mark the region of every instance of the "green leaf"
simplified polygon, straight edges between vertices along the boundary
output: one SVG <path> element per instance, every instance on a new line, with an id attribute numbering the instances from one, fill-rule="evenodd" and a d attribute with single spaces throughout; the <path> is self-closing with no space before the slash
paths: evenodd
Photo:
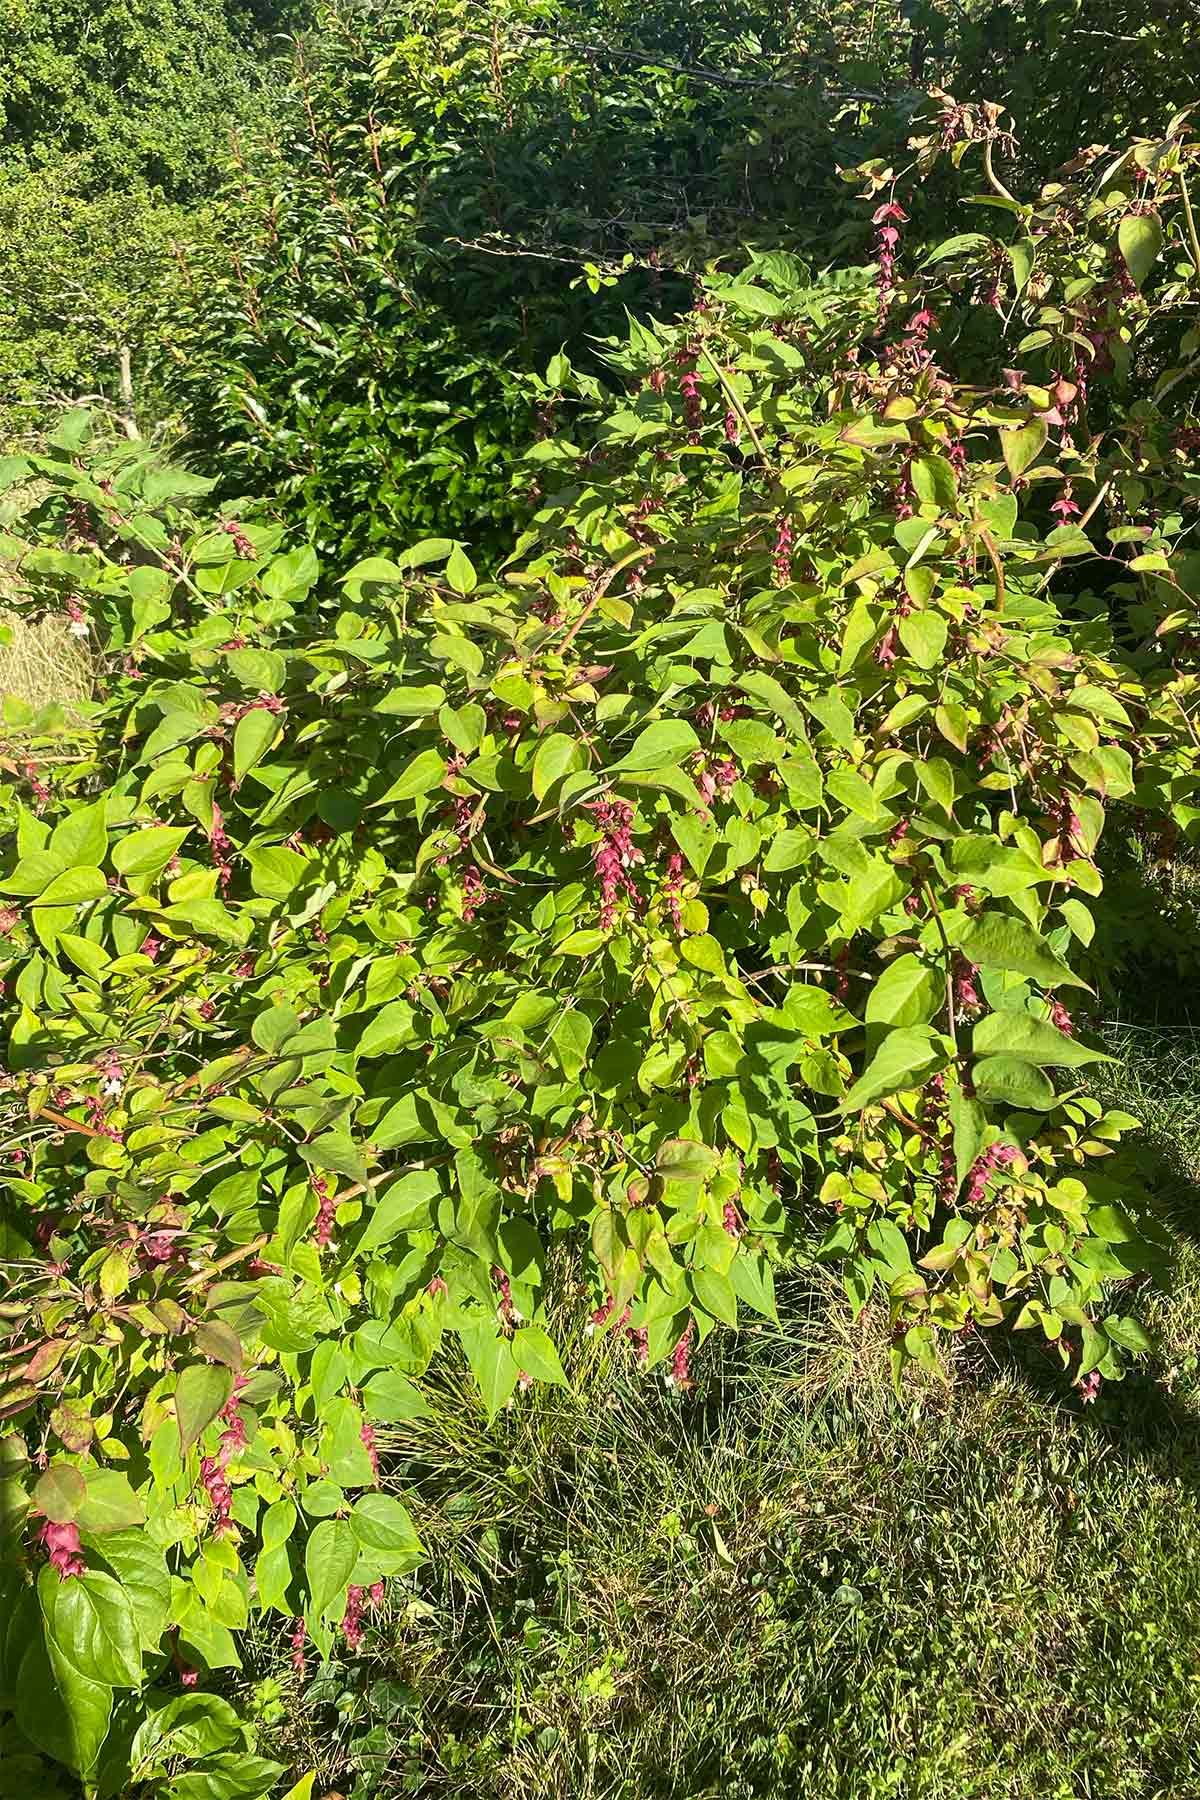
<path id="1" fill-rule="evenodd" d="M 179 851 L 190 833 L 189 827 L 150 826 L 137 829 L 119 840 L 113 848 L 111 858 L 114 868 L 122 875 L 135 878 L 148 877 L 158 874 Z"/>
<path id="2" fill-rule="evenodd" d="M 829 796 L 851 812 L 872 823 L 880 817 L 881 807 L 875 791 L 858 771 L 843 766 L 832 771 L 826 780 L 826 790 Z"/>
<path id="3" fill-rule="evenodd" d="M 359 1556 L 358 1541 L 349 1520 L 326 1518 L 319 1522 L 310 1535 L 305 1551 L 305 1567 L 311 1613 L 319 1619 L 333 1612 L 340 1618 L 344 1609 L 346 1589 Z"/>
<path id="4" fill-rule="evenodd" d="M 987 235 L 977 232 L 955 234 L 943 241 L 925 256 L 920 265 L 923 269 L 949 257 L 967 252 L 976 253 L 990 248 L 992 241 Z"/>
<path id="5" fill-rule="evenodd" d="M 760 1255 L 741 1247 L 729 1271 L 731 1281 L 739 1300 L 777 1324 L 779 1320 L 775 1294 L 774 1276 L 771 1264 Z"/>
<path id="6" fill-rule="evenodd" d="M 198 1441 L 204 1431 L 229 1400 L 233 1386 L 233 1376 L 228 1368 L 220 1365 L 204 1363 L 190 1365 L 181 1371 L 176 1385 L 175 1404 L 181 1447 L 184 1455 Z"/>
<path id="7" fill-rule="evenodd" d="M 936 1068 L 945 1066 L 949 1058 L 931 1030 L 913 1027 L 902 1027 L 889 1032 L 864 1071 L 842 1101 L 840 1110 L 848 1112 L 857 1111 L 871 1103 L 903 1089 L 920 1085 Z"/>
<path id="8" fill-rule="evenodd" d="M 279 721 L 275 713 L 266 707 L 256 706 L 243 714 L 235 727 L 233 740 L 235 785 L 240 784 L 246 774 L 260 762 L 274 741 L 280 730 Z"/>
<path id="9" fill-rule="evenodd" d="M 691 1284 L 697 1300 L 705 1310 L 724 1323 L 735 1327 L 737 1323 L 737 1295 L 730 1276 L 712 1268 L 694 1267 L 691 1272 Z"/>
<path id="10" fill-rule="evenodd" d="M 681 1139 L 672 1139 L 661 1144 L 655 1158 L 656 1170 L 666 1180 L 689 1180 L 707 1178 L 714 1172 L 718 1159 L 715 1151 L 702 1143 Z"/>
<path id="11" fill-rule="evenodd" d="M 137 1687 L 142 1683 L 141 1640 L 131 1600 L 120 1583 L 111 1576 L 91 1569 L 71 1579 L 64 1579 L 47 1563 L 38 1574 L 38 1596 L 46 1626 L 48 1642 L 85 1681 L 107 1687 Z"/>
<path id="12" fill-rule="evenodd" d="M 1157 1347 L 1153 1338 L 1135 1317 L 1112 1314 L 1103 1319 L 1103 1328 L 1109 1339 L 1135 1354 L 1153 1354 Z"/>
<path id="13" fill-rule="evenodd" d="M 958 486 L 952 465 L 942 456 L 927 453 L 914 457 L 910 465 L 910 477 L 914 491 L 920 501 L 935 504 L 945 512 L 955 512 L 958 500 Z"/>
<path id="14" fill-rule="evenodd" d="M 276 845 L 263 848 L 250 848 L 245 853 L 250 869 L 252 887 L 256 895 L 271 899 L 286 900 L 312 870 L 312 865 L 304 855 L 283 845 Z"/>
<path id="15" fill-rule="evenodd" d="M 1064 985 L 1080 987 L 1091 991 L 1084 980 L 1072 972 L 1028 924 L 1008 915 L 993 911 L 986 913 L 973 923 L 961 942 L 962 954 L 972 962 L 984 968 L 996 968 L 1027 976 L 1049 987 Z"/>
<path id="16" fill-rule="evenodd" d="M 906 953 L 890 963 L 871 989 L 865 1011 L 867 1025 L 902 1027 L 925 1025 L 933 1019 L 944 999 L 944 983 L 916 954 Z"/>
<path id="17" fill-rule="evenodd" d="M 939 757 L 915 760 L 914 767 L 918 782 L 934 803 L 940 807 L 948 816 L 952 815 L 956 792 L 955 777 L 953 767 L 945 758 Z"/>
<path id="18" fill-rule="evenodd" d="M 62 858 L 47 849 L 38 849 L 22 857 L 14 869 L 0 884 L 0 892 L 27 898 L 37 898 L 67 866 Z"/>
<path id="19" fill-rule="evenodd" d="M 275 557 L 261 573 L 259 580 L 264 593 L 271 599 L 293 598 L 305 593 L 315 584 L 321 571 L 317 556 L 310 546 L 305 545 L 288 553 Z"/>
<path id="20" fill-rule="evenodd" d="M 446 699 L 445 691 L 441 686 L 430 685 L 411 687 L 396 687 L 374 706 L 375 713 L 393 716 L 418 717 L 437 712 Z"/>
<path id="21" fill-rule="evenodd" d="M 756 316 L 775 317 L 784 311 L 784 301 L 760 288 L 747 284 L 735 284 L 714 289 L 714 297 L 722 303 L 733 306 L 736 310 Z"/>
<path id="22" fill-rule="evenodd" d="M 562 1012 L 550 1029 L 548 1036 L 553 1045 L 564 1072 L 571 1080 L 577 1078 L 586 1064 L 592 1040 L 593 1030 L 591 1020 L 580 1009 L 572 1007 Z"/>
<path id="23" fill-rule="evenodd" d="M 1089 1048 L 1061 1031 L 1048 1021 L 1037 1019 L 1026 1013 L 1003 1010 L 989 1014 L 978 1021 L 972 1035 L 972 1048 L 976 1056 L 1011 1056 L 1037 1065 L 1077 1067 L 1096 1061 L 1113 1062 L 1115 1058 Z"/>
<path id="24" fill-rule="evenodd" d="M 460 545 L 455 545 L 448 558 L 445 568 L 446 579 L 456 592 L 463 595 L 471 593 L 477 584 L 477 575 L 473 564 Z"/>
<path id="25" fill-rule="evenodd" d="M 1035 1065 L 1012 1056 L 993 1056 L 980 1059 L 973 1064 L 972 1077 L 977 1094 L 982 1101 L 992 1100 L 1025 1109 L 1040 1111 L 1050 1110 L 1055 1100 L 1055 1090 L 1049 1078 Z"/>
<path id="26" fill-rule="evenodd" d="M 382 1423 L 392 1423 L 431 1416 L 431 1410 L 421 1390 L 409 1377 L 398 1371 L 388 1370 L 373 1376 L 366 1384 L 362 1391 L 364 1406 L 369 1417 Z"/>
<path id="27" fill-rule="evenodd" d="M 325 1401 L 320 1413 L 322 1429 L 318 1449 L 318 1462 L 331 1480 L 342 1489 L 370 1486 L 374 1478 L 371 1461 L 362 1437 L 363 1416 L 358 1407 L 347 1397 L 339 1395 Z"/>
<path id="28" fill-rule="evenodd" d="M 162 1766 L 167 1759 L 178 1757 L 190 1760 L 210 1755 L 239 1741 L 242 1735 L 242 1722 L 229 1702 L 217 1695 L 195 1692 L 184 1692 L 168 1697 L 152 1694 L 146 1695 L 146 1705 L 150 1709 L 135 1733 L 129 1755 L 130 1766 L 140 1780 L 143 1765 Z"/>
<path id="29" fill-rule="evenodd" d="M 609 765 L 608 773 L 613 774 L 623 770 L 649 771 L 677 765 L 700 748 L 700 741 L 694 729 L 683 720 L 668 719 L 655 722 L 640 732 L 629 751 L 615 763 Z"/>
<path id="30" fill-rule="evenodd" d="M 947 1107 L 952 1126 L 955 1163 L 955 1193 L 960 1188 L 980 1151 L 987 1117 L 977 1100 L 966 1095 L 959 1086 L 949 1092 Z"/>
<path id="31" fill-rule="evenodd" d="M 117 1469 L 89 1468 L 87 1472 L 87 1494 L 78 1511 L 76 1521 L 82 1531 L 92 1534 L 122 1533 L 145 1523 L 144 1509 L 127 1476 Z"/>
<path id="32" fill-rule="evenodd" d="M 420 1034 L 417 1025 L 417 1012 L 408 1000 L 397 1000 L 386 1004 L 368 1024 L 358 1044 L 357 1053 L 359 1057 L 368 1058 L 391 1055 L 403 1044 L 415 1041 Z"/>
<path id="33" fill-rule="evenodd" d="M 101 799 L 72 811 L 52 832 L 47 848 L 52 855 L 60 857 L 64 866 L 103 864 L 108 846 L 108 835 L 106 826 L 107 800 Z"/>
<path id="34" fill-rule="evenodd" d="M 1002 455 L 1011 475 L 1015 478 L 1021 475 L 1038 457 L 1045 445 L 1048 434 L 1047 426 L 1041 419 L 1034 419 L 1023 425 L 1001 429 L 1000 436 Z"/>
<path id="35" fill-rule="evenodd" d="M 811 857 L 816 841 L 814 833 L 808 829 L 786 829 L 772 838 L 762 865 L 765 872 L 770 873 L 786 872 L 801 865 Z"/>
<path id="36" fill-rule="evenodd" d="M 532 784 L 535 797 L 540 803 L 564 775 L 586 767 L 583 747 L 577 739 L 564 733 L 554 733 L 542 741 L 535 756 L 532 771 Z"/>
<path id="37" fill-rule="evenodd" d="M 1163 234 L 1161 222 L 1156 214 L 1149 213 L 1142 215 L 1126 215 L 1118 226 L 1118 247 L 1134 283 L 1139 289 L 1143 286 L 1162 248 Z"/>
<path id="38" fill-rule="evenodd" d="M 494 1419 L 515 1389 L 520 1371 L 513 1357 L 510 1341 L 490 1325 L 465 1327 L 460 1334 L 466 1355 L 484 1401 L 489 1420 Z"/>
<path id="39" fill-rule="evenodd" d="M 802 703 L 838 746 L 847 749 L 853 749 L 856 733 L 853 713 L 833 690 L 818 694 L 808 694 L 801 696 Z"/>
<path id="40" fill-rule="evenodd" d="M 85 1779 L 94 1768 L 108 1732 L 113 1703 L 113 1689 L 107 1685 L 86 1680 L 55 1647 L 44 1642 L 40 1627 L 31 1637 L 20 1663 L 15 1684 L 15 1721 L 27 1737 L 56 1763 L 63 1763 Z"/>
<path id="41" fill-rule="evenodd" d="M 102 1535 L 86 1533 L 84 1540 L 89 1560 L 98 1555 L 122 1585 L 132 1605 L 144 1651 L 155 1652 L 170 1620 L 171 1580 L 163 1550 L 143 1531 L 129 1529 Z"/>
<path id="42" fill-rule="evenodd" d="M 281 1544 L 268 1549 L 264 1548 L 257 1558 L 254 1567 L 255 1588 L 259 1607 L 288 1614 L 294 1610 L 289 1599 L 294 1573 L 287 1545 Z"/>
<path id="43" fill-rule="evenodd" d="M 528 1326 L 517 1330 L 512 1341 L 512 1356 L 519 1369 L 541 1381 L 557 1385 L 568 1385 L 557 1350 L 548 1333 L 540 1326 Z"/>
<path id="44" fill-rule="evenodd" d="M 685 856 L 697 879 L 702 877 L 714 850 L 721 839 L 712 821 L 692 813 L 671 815 L 670 826 L 672 836 Z"/>
<path id="45" fill-rule="evenodd" d="M 435 1170 L 415 1170 L 398 1178 L 386 1187 L 355 1247 L 355 1254 L 368 1254 L 406 1232 L 427 1225 L 431 1214 L 431 1203 L 440 1191 L 440 1177 Z"/>
<path id="46" fill-rule="evenodd" d="M 910 1247 L 903 1233 L 891 1218 L 882 1217 L 871 1221 L 867 1231 L 867 1241 L 872 1251 L 892 1277 L 908 1272 L 912 1267 Z"/>
<path id="47" fill-rule="evenodd" d="M 1023 239 L 1007 246 L 1007 253 L 1013 270 L 1014 292 L 1019 296 L 1027 285 L 1032 274 L 1036 259 L 1037 245 L 1033 240 Z"/>
<path id="48" fill-rule="evenodd" d="M 897 629 L 903 646 L 920 668 L 928 670 L 937 667 L 943 659 L 948 631 L 948 620 L 942 613 L 925 609 L 914 611 L 898 621 Z"/>
<path id="49" fill-rule="evenodd" d="M 53 906 L 69 908 L 84 902 L 100 898 L 107 893 L 107 882 L 100 868 L 79 866 L 71 868 L 56 876 L 33 902 L 34 909 Z"/>
<path id="50" fill-rule="evenodd" d="M 399 1500 L 390 1495 L 370 1493 L 357 1500 L 350 1515 L 350 1522 L 355 1538 L 364 1552 L 382 1552 L 392 1566 L 390 1572 L 399 1573 L 397 1562 L 402 1562 L 406 1569 L 416 1568 L 425 1558 L 425 1551 L 409 1513 Z"/>
<path id="51" fill-rule="evenodd" d="M 33 1493 L 33 1505 L 37 1511 L 54 1523 L 68 1523 L 75 1519 L 87 1495 L 87 1486 L 83 1473 L 68 1463 L 57 1463 L 40 1476 Z"/>
<path id="52" fill-rule="evenodd" d="M 737 686 L 744 692 L 763 700 L 772 711 L 783 720 L 793 735 L 803 742 L 807 741 L 807 731 L 803 713 L 797 703 L 777 679 L 763 672 L 753 671 L 737 678 Z"/>
<path id="53" fill-rule="evenodd" d="M 297 1146 L 298 1153 L 310 1166 L 322 1171 L 337 1173 L 356 1183 L 365 1183 L 369 1177 L 366 1160 L 346 1131 L 331 1131 L 323 1134 L 311 1142 Z"/>

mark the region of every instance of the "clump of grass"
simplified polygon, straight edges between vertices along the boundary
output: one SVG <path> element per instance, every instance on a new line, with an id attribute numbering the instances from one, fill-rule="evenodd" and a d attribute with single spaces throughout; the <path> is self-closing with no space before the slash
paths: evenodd
<path id="1" fill-rule="evenodd" d="M 0 611 L 0 704 L 12 698 L 37 712 L 56 703 L 67 709 L 90 698 L 94 689 L 95 669 L 87 641 L 72 634 L 68 616 L 48 613 L 35 618 L 13 611 Z"/>

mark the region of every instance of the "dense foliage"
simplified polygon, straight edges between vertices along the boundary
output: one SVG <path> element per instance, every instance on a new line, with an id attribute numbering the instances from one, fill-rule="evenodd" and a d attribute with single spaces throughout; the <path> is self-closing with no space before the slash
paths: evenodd
<path id="1" fill-rule="evenodd" d="M 1122 1139 L 1137 1123 L 1085 1092 L 1093 937 L 1105 903 L 1097 850 L 1110 808 L 1127 801 L 1187 832 L 1200 818 L 1188 702 L 1194 686 L 1195 311 L 1200 252 L 1187 186 L 1199 161 L 1182 120 L 1119 155 L 1092 152 L 1028 203 L 1003 183 L 1004 119 L 945 99 L 903 182 L 880 162 L 857 171 L 876 260 L 824 276 L 783 252 L 708 277 L 674 320 L 637 320 L 601 347 L 605 380 L 556 355 L 532 396 L 565 429 L 535 442 L 519 468 L 533 517 L 494 579 L 453 536 L 339 566 L 249 502 L 211 506 L 212 480 L 166 466 L 139 445 L 94 449 L 77 414 L 43 455 L 8 459 L 3 477 L 43 494 L 0 548 L 27 608 L 65 607 L 102 659 L 97 701 L 43 716 L 7 703 L 2 972 L 12 1071 L 3 1098 L 5 1577 L 9 1629 L 0 1649 L 8 1753 L 56 1758 L 102 1795 L 144 1779 L 168 1796 L 265 1794 L 278 1780 L 216 1698 L 175 1692 L 172 1676 L 234 1665 L 251 1608 L 276 1615 L 299 1660 L 357 1646 L 370 1608 L 429 1553 L 380 1463 L 375 1431 L 422 1411 L 422 1385 L 464 1364 L 489 1417 L 566 1378 L 547 1303 L 569 1267 L 576 1297 L 567 1321 L 687 1399 L 693 1354 L 713 1330 L 773 1315 L 775 1270 L 813 1258 L 836 1267 L 853 1308 L 886 1307 L 895 1381 L 913 1360 L 936 1372 L 947 1335 L 1003 1324 L 1037 1333 L 1086 1392 L 1149 1346 L 1130 1289 L 1162 1261 Z M 918 252 L 905 245 L 907 185 L 978 157 L 989 182 L 963 232 Z"/>
<path id="2" fill-rule="evenodd" d="M 265 129 L 276 90 L 272 42 L 278 32 L 304 21 L 306 7 L 225 5 L 225 0 L 183 0 L 182 4 L 39 5 L 7 0 L 0 7 L 0 329 L 0 430 L 8 437 L 37 432 L 75 400 L 106 401 L 115 416 L 148 427 L 160 422 L 169 404 L 147 366 L 162 294 L 177 278 L 175 240 L 207 242 L 212 230 L 201 205 L 226 179 L 233 133 Z"/>
<path id="3" fill-rule="evenodd" d="M 862 140 L 901 130 L 914 101 L 904 72 L 898 108 L 859 99 L 855 82 L 888 83 L 896 36 L 867 33 L 855 8 L 799 20 L 787 9 L 767 22 L 756 5 L 701 9 L 672 0 L 650 8 L 547 5 L 541 0 L 463 6 L 454 0 L 398 0 L 370 11 L 336 0 L 300 42 L 280 139 L 262 167 L 249 154 L 228 197 L 232 258 L 209 255 L 167 306 L 165 374 L 198 442 L 221 461 L 228 493 L 270 491 L 323 549 L 344 555 L 430 530 L 456 530 L 498 552 L 524 501 L 511 464 L 540 423 L 521 376 L 565 346 L 586 366 L 593 337 L 621 329 L 624 313 L 672 315 L 691 304 L 693 270 L 746 244 L 863 238 L 832 167 L 863 154 Z"/>

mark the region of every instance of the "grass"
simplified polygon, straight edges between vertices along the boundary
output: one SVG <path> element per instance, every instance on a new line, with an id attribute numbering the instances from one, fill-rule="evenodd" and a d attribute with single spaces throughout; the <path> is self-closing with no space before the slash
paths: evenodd
<path id="1" fill-rule="evenodd" d="M 72 634 L 66 612 L 34 616 L 3 604 L 20 599 L 23 584 L 12 562 L 0 557 L 0 718 L 5 700 L 12 699 L 37 712 L 48 706 L 61 706 L 69 715 L 73 703 L 91 698 L 95 679 L 94 661 L 87 642 Z M 44 498 L 48 483 L 28 482 L 6 491 L 0 499 L 0 533 L 11 527 L 19 531 L 22 516 Z"/>
<path id="2" fill-rule="evenodd" d="M 0 610 L 0 708 L 6 699 L 13 698 L 38 712 L 53 704 L 61 705 L 69 715 L 73 702 L 89 699 L 93 690 L 95 667 L 86 641 L 72 635 L 67 615 L 47 614 L 32 619 L 16 612 Z"/>
<path id="3" fill-rule="evenodd" d="M 1147 1308 L 1164 1344 L 1161 1359 L 1083 1409 L 1048 1362 L 1019 1360 L 995 1337 L 960 1347 L 948 1390 L 925 1379 L 892 1400 L 880 1321 L 852 1324 L 829 1282 L 796 1277 L 781 1286 L 782 1327 L 712 1340 L 696 1357 L 697 1390 L 683 1400 L 571 1326 L 573 1392 L 533 1390 L 489 1433 L 466 1379 L 447 1374 L 426 1417 L 394 1432 L 387 1446 L 432 1555 L 428 1568 L 394 1596 L 359 1658 L 341 1662 L 300 1689 L 264 1643 L 258 1668 L 285 1684 L 272 1750 L 341 1793 L 521 1800 L 748 1800 L 752 1796 L 830 1800 L 1185 1800 L 1200 1793 L 1200 1265 L 1194 1197 L 1200 1172 L 1200 1083 L 1190 1031 L 1139 1033 L 1124 1025 L 1113 1087 L 1148 1120 L 1147 1165 L 1161 1210 L 1180 1241 L 1174 1287 Z"/>

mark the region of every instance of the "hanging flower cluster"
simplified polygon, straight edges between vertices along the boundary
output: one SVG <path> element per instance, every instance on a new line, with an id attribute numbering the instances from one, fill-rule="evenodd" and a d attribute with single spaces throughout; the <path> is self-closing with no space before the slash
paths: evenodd
<path id="1" fill-rule="evenodd" d="M 599 919 L 600 929 L 610 929 L 615 920 L 617 899 L 623 891 L 637 910 L 640 906 L 640 897 L 628 870 L 645 859 L 632 840 L 633 808 L 623 800 L 604 799 L 591 804 L 594 821 L 601 833 L 593 851 L 593 862 L 599 880 L 601 901 Z"/>
<path id="2" fill-rule="evenodd" d="M 47 1519 L 39 1533 L 39 1540 L 47 1550 L 49 1563 L 58 1571 L 61 1580 L 68 1580 L 83 1574 L 86 1570 L 78 1528 L 74 1523 L 56 1523 Z"/>
<path id="3" fill-rule="evenodd" d="M 894 200 L 880 206 L 871 217 L 876 229 L 876 259 L 878 266 L 877 284 L 879 299 L 877 329 L 882 330 L 886 324 L 895 287 L 896 249 L 900 241 L 899 225 L 908 221 L 908 215 Z"/>

